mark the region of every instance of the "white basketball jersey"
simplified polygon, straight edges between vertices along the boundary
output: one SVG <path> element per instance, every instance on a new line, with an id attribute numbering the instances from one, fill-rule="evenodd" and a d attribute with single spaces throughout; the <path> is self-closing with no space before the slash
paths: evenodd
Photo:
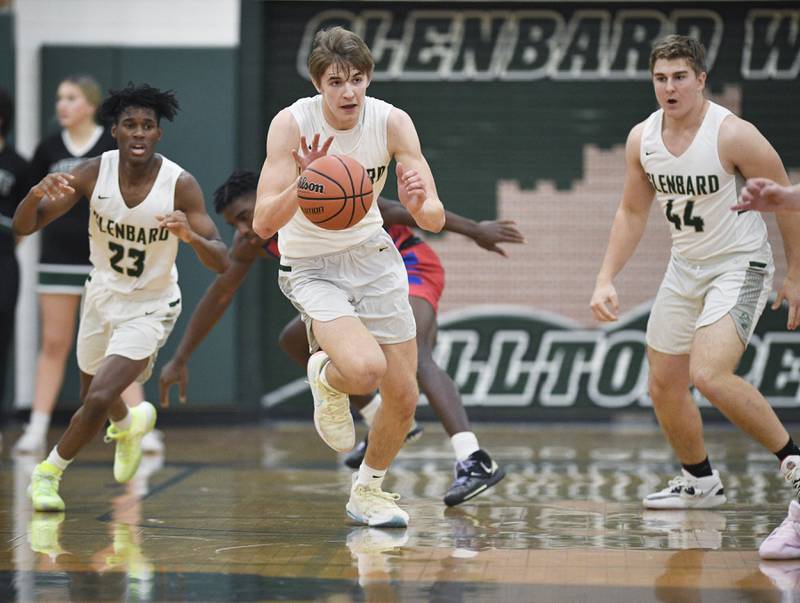
<path id="1" fill-rule="evenodd" d="M 179 239 L 166 229 L 159 227 L 155 216 L 173 212 L 175 185 L 184 169 L 161 155 L 161 166 L 151 189 L 146 198 L 135 207 L 129 208 L 125 203 L 119 187 L 119 150 L 103 152 L 97 181 L 90 202 L 91 217 L 89 222 L 91 274 L 91 282 L 123 294 L 138 292 L 167 293 L 177 282 L 178 273 L 175 264 Z"/>
<path id="2" fill-rule="evenodd" d="M 724 119 L 731 114 L 728 110 L 710 101 L 702 123 L 689 147 L 678 157 L 672 155 L 662 140 L 663 110 L 656 111 L 645 121 L 640 150 L 641 164 L 656 192 L 656 198 L 660 204 L 671 229 L 674 252 L 686 259 L 700 261 L 735 252 L 749 253 L 761 249 L 767 239 L 766 225 L 758 212 L 735 213 L 729 209 L 738 200 L 736 176 L 725 171 L 718 154 L 719 130 Z"/>
<path id="3" fill-rule="evenodd" d="M 347 131 L 335 130 L 325 121 L 322 110 L 323 100 L 321 95 L 299 99 L 289 108 L 299 127 L 300 133 L 310 144 L 315 134 L 320 134 L 320 145 L 330 136 L 335 137 L 328 153 L 346 155 L 356 160 L 365 167 L 373 185 L 373 202 L 369 211 L 357 225 L 338 231 L 327 230 L 312 224 L 299 209 L 293 217 L 279 232 L 278 243 L 281 254 L 293 258 L 309 257 L 333 253 L 362 243 L 379 231 L 383 223 L 377 200 L 385 184 L 388 167 L 391 157 L 388 151 L 387 134 L 387 124 L 392 105 L 378 99 L 366 97 L 358 125 Z"/>

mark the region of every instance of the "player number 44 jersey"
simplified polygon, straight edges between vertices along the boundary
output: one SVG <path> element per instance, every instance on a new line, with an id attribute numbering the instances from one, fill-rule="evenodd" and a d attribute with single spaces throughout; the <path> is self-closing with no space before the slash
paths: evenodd
<path id="1" fill-rule="evenodd" d="M 702 261 L 727 254 L 752 252 L 761 249 L 767 238 L 766 226 L 758 212 L 733 212 L 729 208 L 737 202 L 737 184 L 735 175 L 726 172 L 721 163 L 718 150 L 720 128 L 725 118 L 732 114 L 727 109 L 710 102 L 702 123 L 689 147 L 679 156 L 674 156 L 667 148 L 662 139 L 663 110 L 656 111 L 645 121 L 640 150 L 641 164 L 656 193 L 656 197 L 671 231 L 674 252 L 688 260 Z"/>

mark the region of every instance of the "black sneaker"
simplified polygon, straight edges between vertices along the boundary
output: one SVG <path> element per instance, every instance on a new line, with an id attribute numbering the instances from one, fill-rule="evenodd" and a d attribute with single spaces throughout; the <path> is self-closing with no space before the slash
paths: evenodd
<path id="1" fill-rule="evenodd" d="M 456 478 L 444 498 L 445 505 L 455 506 L 477 495 L 502 480 L 505 476 L 504 470 L 496 464 L 484 450 L 477 450 L 464 461 L 456 463 Z"/>
<path id="2" fill-rule="evenodd" d="M 365 457 L 368 441 L 368 433 L 362 441 L 357 444 L 352 450 L 345 455 L 344 461 L 345 465 L 353 469 L 358 469 L 361 465 Z M 415 421 L 405 438 L 404 445 L 417 440 L 422 434 L 425 429 Z"/>

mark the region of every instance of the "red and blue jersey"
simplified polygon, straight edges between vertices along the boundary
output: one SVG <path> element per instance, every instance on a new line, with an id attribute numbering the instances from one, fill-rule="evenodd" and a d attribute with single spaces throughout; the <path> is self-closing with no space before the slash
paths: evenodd
<path id="1" fill-rule="evenodd" d="M 281 256 L 278 247 L 278 235 L 276 232 L 272 237 L 265 242 L 262 247 L 269 255 L 275 259 L 280 260 Z"/>
<path id="2" fill-rule="evenodd" d="M 423 298 L 432 305 L 435 311 L 438 311 L 438 305 L 445 285 L 444 271 L 441 262 L 433 249 L 417 236 L 407 225 L 392 225 L 387 229 L 403 259 L 408 277 L 410 296 Z"/>

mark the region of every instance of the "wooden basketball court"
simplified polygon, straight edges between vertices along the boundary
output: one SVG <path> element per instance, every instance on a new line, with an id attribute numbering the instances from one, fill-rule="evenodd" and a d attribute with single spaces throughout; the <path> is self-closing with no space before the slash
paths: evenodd
<path id="1" fill-rule="evenodd" d="M 735 430 L 712 426 L 706 430 L 711 458 L 721 473 L 730 502 L 715 511 L 644 511 L 639 500 L 677 470 L 665 441 L 655 426 L 476 425 L 482 443 L 509 473 L 495 489 L 459 507 L 447 509 L 440 500 L 452 478 L 451 450 L 439 425 L 430 423 L 421 440 L 404 449 L 392 468 L 385 488 L 398 492 L 412 519 L 407 530 L 380 530 L 348 525 L 344 511 L 351 474 L 318 438 L 310 422 L 241 427 L 167 428 L 165 457 L 146 457 L 135 479 L 125 486 L 114 483 L 111 471 L 112 448 L 96 440 L 66 472 L 61 491 L 68 508 L 64 514 L 33 513 L 25 492 L 29 474 L 38 458 L 10 457 L 9 450 L 17 432 L 6 431 L 0 472 L 0 601 L 411 601 L 514 601 L 669 602 L 792 601 L 800 597 L 800 562 L 760 562 L 756 546 L 785 516 L 790 492 L 777 474 L 777 461 Z M 61 430 L 50 433 L 52 445 Z"/>

